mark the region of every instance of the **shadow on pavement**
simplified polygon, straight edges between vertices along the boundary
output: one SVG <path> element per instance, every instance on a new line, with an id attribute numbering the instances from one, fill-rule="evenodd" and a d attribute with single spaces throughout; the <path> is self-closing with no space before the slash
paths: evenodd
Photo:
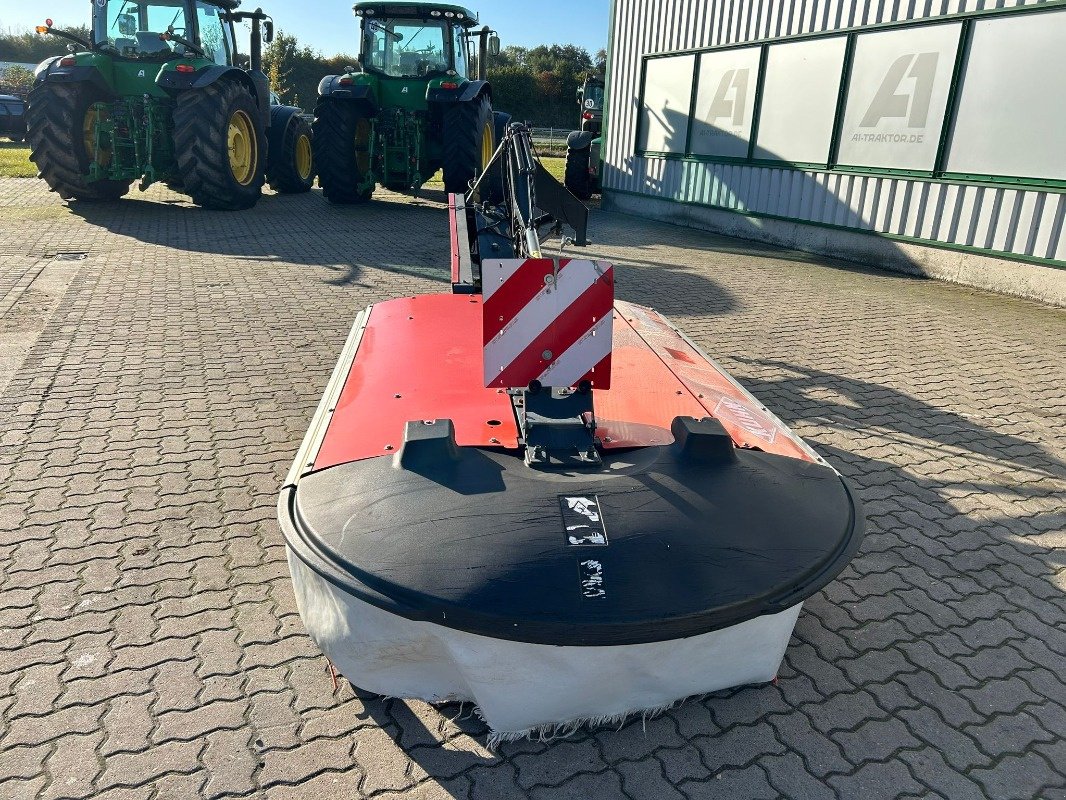
<path id="1" fill-rule="evenodd" d="M 253 210 L 233 212 L 210 211 L 189 204 L 182 196 L 167 193 L 161 200 L 153 188 L 153 194 L 142 199 L 133 190 L 130 197 L 111 203 L 70 202 L 69 209 L 88 223 L 118 235 L 189 254 L 227 255 L 243 261 L 313 266 L 328 270 L 324 282 L 333 285 L 356 284 L 367 267 L 420 277 L 447 285 L 450 275 L 446 214 L 437 206 L 424 201 L 419 204 L 385 191 L 369 203 L 350 206 L 334 206 L 325 201 L 318 189 L 304 195 L 265 194 Z M 406 235 L 409 230 L 418 230 L 417 238 Z"/>
<path id="2" fill-rule="evenodd" d="M 216 212 L 195 207 L 173 193 L 161 201 L 154 196 L 143 199 L 136 196 L 111 203 L 70 202 L 69 209 L 87 222 L 121 236 L 189 254 L 220 254 L 265 266 L 276 264 L 310 266 L 327 270 L 324 282 L 334 286 L 358 285 L 366 267 L 439 282 L 441 292 L 450 286 L 450 254 L 445 192 L 430 189 L 415 200 L 381 189 L 370 202 L 347 206 L 330 205 L 316 189 L 307 195 L 287 196 L 266 194 L 252 211 Z M 670 284 L 677 296 L 686 298 L 686 313 L 723 313 L 737 308 L 733 295 L 721 285 L 687 269 L 687 264 L 660 260 L 646 262 L 626 260 L 623 266 L 654 269 L 653 281 Z M 559 254 L 572 258 L 592 258 L 593 252 L 572 246 Z M 557 239 L 546 242 L 546 250 L 555 252 Z M 640 302 L 640 296 L 623 294 L 624 299 Z"/>

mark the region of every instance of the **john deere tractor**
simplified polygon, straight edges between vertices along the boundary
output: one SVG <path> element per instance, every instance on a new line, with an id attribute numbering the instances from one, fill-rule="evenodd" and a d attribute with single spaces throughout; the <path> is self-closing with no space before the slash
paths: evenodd
<path id="1" fill-rule="evenodd" d="M 51 20 L 36 30 L 70 40 L 69 54 L 39 64 L 26 116 L 32 158 L 46 182 L 65 199 L 108 200 L 125 196 L 134 180 L 142 191 L 157 180 L 189 195 L 196 204 L 213 209 L 244 209 L 257 203 L 265 179 L 279 192 L 308 192 L 314 177 L 310 127 L 297 108 L 271 104 L 269 82 L 261 68 L 262 41 L 272 39 L 273 23 L 262 11 L 238 12 L 239 0 L 93 0 L 90 40 L 53 28 Z M 252 29 L 249 63 L 239 67 L 233 23 L 250 20 Z"/>
<path id="2" fill-rule="evenodd" d="M 477 28 L 478 17 L 458 4 L 378 2 L 357 2 L 352 10 L 361 22 L 359 65 L 347 68 L 343 74 L 326 76 L 320 83 L 314 123 L 314 149 L 320 184 L 327 199 L 335 203 L 358 203 L 369 199 L 378 183 L 400 192 L 415 192 L 440 168 L 447 192 L 466 192 L 470 181 L 488 165 L 510 117 L 493 111 L 491 86 L 484 80 L 488 53 L 499 53 L 499 40 L 488 27 Z"/>

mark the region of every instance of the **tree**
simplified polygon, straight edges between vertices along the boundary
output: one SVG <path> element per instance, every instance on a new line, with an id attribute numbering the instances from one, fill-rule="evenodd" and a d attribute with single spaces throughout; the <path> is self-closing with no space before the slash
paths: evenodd
<path id="1" fill-rule="evenodd" d="M 283 102 L 312 109 L 317 99 L 317 86 L 324 75 L 342 73 L 346 67 L 356 65 L 357 59 L 349 55 L 338 55 L 327 58 L 309 46 L 300 46 L 296 38 L 279 30 L 274 39 L 264 52 L 264 70 L 271 79 L 272 87 L 279 95 Z"/>
<path id="2" fill-rule="evenodd" d="M 581 78 L 586 73 L 593 69 L 592 60 L 587 50 L 578 46 L 553 44 L 554 45 L 542 45 L 529 50 L 527 56 L 527 64 L 535 72 L 554 72 L 567 82 Z"/>
<path id="3" fill-rule="evenodd" d="M 263 68 L 270 82 L 271 88 L 279 97 L 283 103 L 290 104 L 294 102 L 294 91 L 290 82 L 292 69 L 285 67 L 294 63 L 297 52 L 297 45 L 295 37 L 289 36 L 280 30 L 265 50 L 263 56 Z"/>
<path id="4" fill-rule="evenodd" d="M 32 87 L 34 80 L 34 73 L 23 67 L 17 65 L 13 65 L 4 70 L 0 75 L 0 85 L 4 93 L 19 95 L 20 96 L 27 95 Z"/>
<path id="5" fill-rule="evenodd" d="M 596 71 L 593 61 L 585 49 L 577 46 L 553 44 L 529 48 L 511 45 L 489 61 L 488 78 L 493 87 L 493 105 L 495 109 L 510 113 L 517 119 L 529 121 L 538 126 L 571 128 L 577 125 L 576 92 L 586 74 Z"/>
<path id="6" fill-rule="evenodd" d="M 0 34 L 0 51 L 5 61 L 36 64 L 51 56 L 65 54 L 69 40 L 50 35 L 40 35 L 33 32 L 16 33 L 10 31 Z M 81 38 L 89 40 L 90 32 L 86 25 L 62 28 Z"/>

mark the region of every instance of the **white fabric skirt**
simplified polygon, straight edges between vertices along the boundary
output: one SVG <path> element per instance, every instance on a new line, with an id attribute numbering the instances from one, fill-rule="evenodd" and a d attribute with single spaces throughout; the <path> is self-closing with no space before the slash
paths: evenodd
<path id="1" fill-rule="evenodd" d="M 289 550 L 288 559 L 299 611 L 309 634 L 344 677 L 360 688 L 385 695 L 431 702 L 472 701 L 491 730 L 490 743 L 528 736 L 549 736 L 570 731 L 584 723 L 620 720 L 632 714 L 655 712 L 686 697 L 736 686 L 770 681 L 775 677 L 802 605 L 688 638 L 650 643 L 593 647 L 535 644 L 482 636 L 423 621 L 409 620 L 357 599 L 325 579 Z"/>

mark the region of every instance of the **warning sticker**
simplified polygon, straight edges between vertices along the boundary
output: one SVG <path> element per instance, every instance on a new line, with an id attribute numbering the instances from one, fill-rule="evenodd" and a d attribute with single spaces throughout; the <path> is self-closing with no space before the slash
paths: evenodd
<path id="1" fill-rule="evenodd" d="M 752 435 L 769 443 L 773 443 L 776 437 L 777 429 L 775 425 L 737 400 L 727 397 L 723 397 L 713 411 L 713 416 L 722 420 L 733 423 Z"/>
<path id="2" fill-rule="evenodd" d="M 575 546 L 604 546 L 608 543 L 603 519 L 597 495 L 588 496 L 559 496 L 559 500 L 563 523 L 568 545 Z"/>
<path id="3" fill-rule="evenodd" d="M 589 559 L 579 562 L 580 582 L 582 596 L 588 599 L 603 599 L 606 595 L 604 586 L 603 567 L 599 560 Z"/>

